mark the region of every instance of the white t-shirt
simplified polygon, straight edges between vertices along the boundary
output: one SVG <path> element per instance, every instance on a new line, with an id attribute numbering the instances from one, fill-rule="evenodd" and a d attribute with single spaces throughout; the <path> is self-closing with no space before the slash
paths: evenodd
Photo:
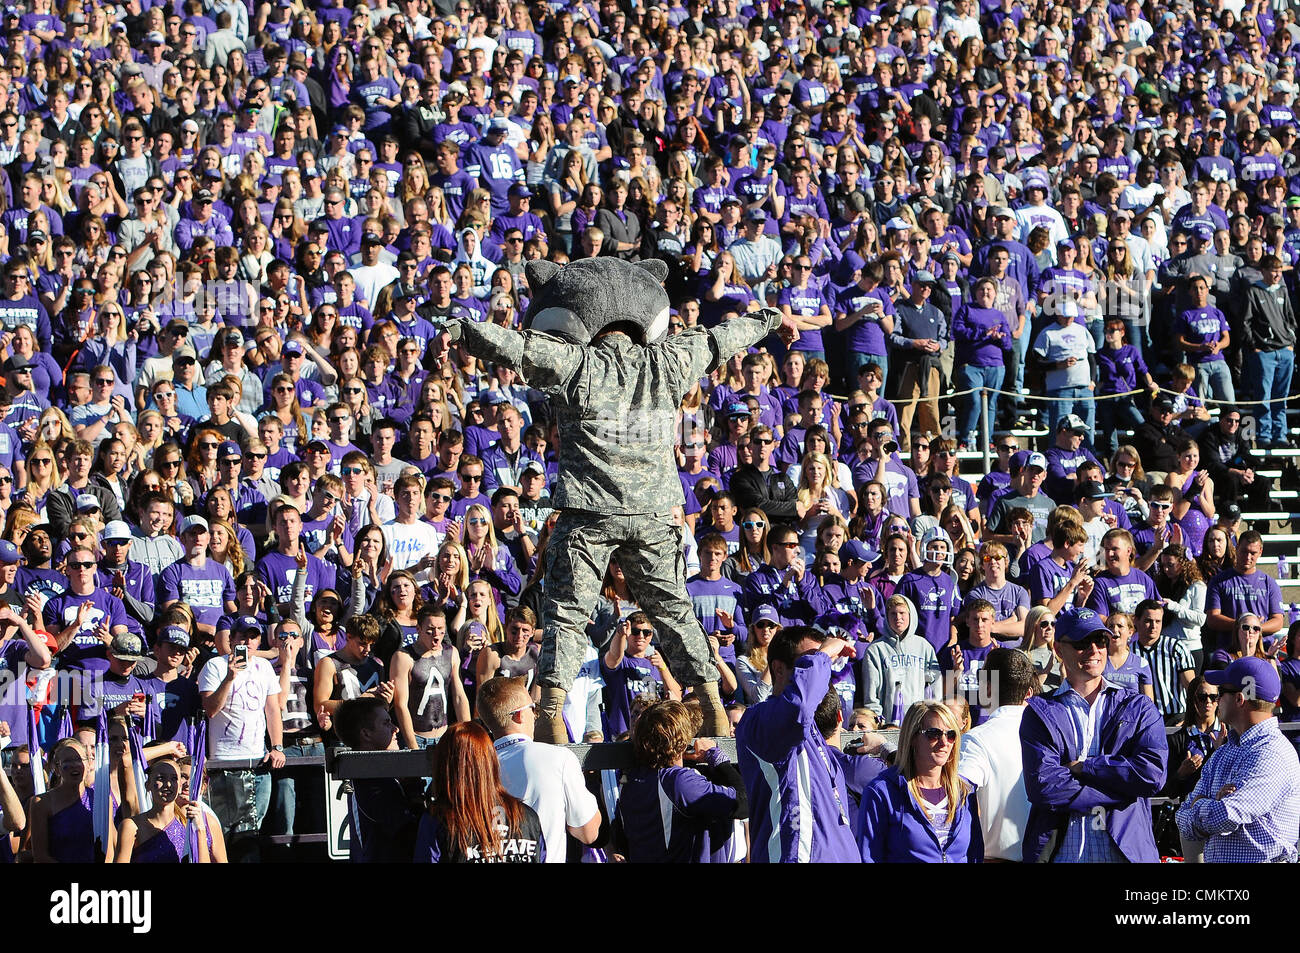
<path id="1" fill-rule="evenodd" d="M 268 660 L 250 655 L 247 667 L 236 676 L 225 706 L 209 719 L 208 740 L 209 757 L 216 759 L 231 759 L 262 758 L 267 754 L 265 706 L 267 699 L 280 693 L 279 679 Z M 227 675 L 228 663 L 224 656 L 216 656 L 207 663 L 199 674 L 198 687 L 199 692 L 216 692 Z"/>
<path id="2" fill-rule="evenodd" d="M 420 520 L 407 525 L 394 520 L 383 524 L 382 529 L 388 545 L 393 570 L 405 569 L 417 563 L 425 555 L 435 553 L 440 543 L 439 535 L 432 525 Z"/>
<path id="3" fill-rule="evenodd" d="M 586 789 L 578 758 L 567 749 L 545 744 L 538 744 L 523 735 L 514 734 L 496 740 L 495 745 L 500 762 L 502 784 L 509 793 L 519 798 L 536 812 L 541 822 L 546 849 L 546 863 L 564 863 L 566 856 L 566 827 L 582 827 L 600 811 L 597 799 Z"/>

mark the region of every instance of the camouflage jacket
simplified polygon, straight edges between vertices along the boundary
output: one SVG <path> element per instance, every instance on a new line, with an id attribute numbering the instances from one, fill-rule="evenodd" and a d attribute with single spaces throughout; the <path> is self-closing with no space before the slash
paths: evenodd
<path id="1" fill-rule="evenodd" d="M 781 313 L 769 310 L 728 320 L 711 329 L 695 327 L 648 347 L 621 333 L 611 333 L 585 346 L 573 345 L 545 332 L 515 330 L 473 321 L 459 321 L 463 344 L 473 356 L 513 368 L 530 385 L 548 396 L 555 407 L 559 431 L 557 486 L 552 495 L 552 506 L 610 515 L 663 514 L 684 502 L 674 454 L 677 438 L 677 411 L 686 393 L 701 379 L 738 352 L 753 345 L 780 326 Z"/>

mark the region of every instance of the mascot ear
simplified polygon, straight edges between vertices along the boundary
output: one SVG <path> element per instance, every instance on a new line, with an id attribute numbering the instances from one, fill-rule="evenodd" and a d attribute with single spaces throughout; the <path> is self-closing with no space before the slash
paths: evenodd
<path id="1" fill-rule="evenodd" d="M 663 260 L 657 259 L 644 259 L 634 263 L 639 267 L 648 273 L 658 282 L 662 284 L 668 276 L 669 272 L 668 265 Z"/>
<path id="2" fill-rule="evenodd" d="M 542 259 L 537 259 L 525 263 L 525 271 L 531 295 L 535 297 L 543 286 L 553 278 L 560 271 L 560 266 L 550 261 Z"/>

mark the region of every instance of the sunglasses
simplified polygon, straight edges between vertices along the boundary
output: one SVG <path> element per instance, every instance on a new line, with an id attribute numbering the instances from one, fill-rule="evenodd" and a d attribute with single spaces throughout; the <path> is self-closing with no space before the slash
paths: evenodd
<path id="1" fill-rule="evenodd" d="M 1075 650 L 1081 652 L 1090 647 L 1105 649 L 1109 649 L 1109 639 L 1105 634 L 1099 633 L 1079 641 L 1073 642 L 1072 645 Z"/>
<path id="2" fill-rule="evenodd" d="M 654 630 L 651 628 L 638 628 L 631 630 L 631 634 L 646 638 L 652 638 L 654 634 Z"/>
<path id="3" fill-rule="evenodd" d="M 743 529 L 747 530 L 760 529 L 766 528 L 767 524 L 765 521 L 744 521 L 741 525 Z"/>
<path id="4" fill-rule="evenodd" d="M 956 742 L 958 738 L 958 731 L 951 729 L 944 729 L 933 727 L 921 729 L 920 734 L 932 743 L 941 740 L 947 740 L 950 744 Z"/>
<path id="5" fill-rule="evenodd" d="M 481 482 L 483 478 L 481 474 L 463 474 L 461 477 L 462 482 Z"/>
<path id="6" fill-rule="evenodd" d="M 69 561 L 67 564 L 68 568 L 72 569 L 85 570 L 94 568 L 97 564 L 92 561 Z"/>
<path id="7" fill-rule="evenodd" d="M 430 494 L 430 498 L 435 501 L 441 503 L 449 503 L 453 499 L 451 495 L 443 493 L 435 493 Z"/>
<path id="8" fill-rule="evenodd" d="M 467 524 L 475 526 L 480 525 L 485 525 L 489 522 L 486 518 L 480 517 L 476 517 L 467 519 Z"/>
<path id="9" fill-rule="evenodd" d="M 1195 696 L 1196 700 L 1201 702 L 1217 700 L 1221 695 L 1218 693 L 1198 692 Z"/>
<path id="10" fill-rule="evenodd" d="M 363 468 L 357 467 L 342 467 L 340 470 L 341 475 L 347 476 L 348 475 L 358 475 L 365 472 Z"/>

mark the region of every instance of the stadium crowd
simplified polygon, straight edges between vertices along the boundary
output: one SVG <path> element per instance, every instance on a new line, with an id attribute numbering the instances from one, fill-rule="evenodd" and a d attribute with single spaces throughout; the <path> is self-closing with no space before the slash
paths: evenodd
<path id="1" fill-rule="evenodd" d="M 0 858 L 71 862 L 241 859 L 258 855 L 257 836 L 321 830 L 322 772 L 293 763 L 345 740 L 353 748 L 431 748 L 435 810 L 418 819 L 419 859 L 565 860 L 564 836 L 630 858 L 738 860 L 747 853 L 734 825 L 751 815 L 751 859 L 1014 859 L 1045 850 L 1085 861 L 1181 854 L 1181 820 L 1144 798 L 1192 795 L 1208 755 L 1252 730 L 1248 708 L 1220 717 L 1208 678 L 1252 657 L 1276 677 L 1283 722 L 1300 706 L 1299 632 L 1260 561 L 1264 540 L 1240 518 L 1270 500 L 1261 453 L 1292 446 L 1286 411 L 1296 344 L 1300 211 L 1295 10 L 1254 0 L 856 2 L 388 0 L 30 2 L 6 6 L 0 31 L 0 515 L 0 740 L 4 748 Z M 672 337 L 768 307 L 784 312 L 799 332 L 725 359 L 682 403 L 677 441 L 688 588 L 738 731 L 739 765 L 693 737 L 699 725 L 615 559 L 591 618 L 587 656 L 564 709 L 571 742 L 632 738 L 638 767 L 590 796 L 572 763 L 540 808 L 515 791 L 548 755 L 520 752 L 536 691 L 558 434 L 547 398 L 508 367 L 478 362 L 445 333 L 451 319 L 519 326 L 529 307 L 527 263 L 599 256 L 665 261 Z M 1045 781 L 1046 741 L 1022 762 L 1034 815 L 999 835 L 977 797 L 1013 784 L 991 754 L 959 776 L 957 750 L 1005 707 L 1099 690 L 1143 724 L 1144 764 L 1114 837 L 1092 838 L 1058 798 L 1081 771 Z M 792 832 L 787 777 L 762 772 L 791 730 L 841 831 Z M 404 810 L 397 781 L 355 798 L 354 848 L 378 859 L 395 843 L 365 804 Z M 909 837 L 940 830 L 948 848 L 874 843 L 861 825 L 906 815 Z M 852 757 L 822 743 L 840 729 L 903 728 L 896 756 L 876 738 Z M 669 790 L 680 814 L 704 819 L 711 836 L 646 828 Z M 1040 713 L 1025 740 L 1071 723 Z M 472 814 L 493 802 L 508 837 Z M 990 696 L 986 663 L 1011 687 Z"/>

